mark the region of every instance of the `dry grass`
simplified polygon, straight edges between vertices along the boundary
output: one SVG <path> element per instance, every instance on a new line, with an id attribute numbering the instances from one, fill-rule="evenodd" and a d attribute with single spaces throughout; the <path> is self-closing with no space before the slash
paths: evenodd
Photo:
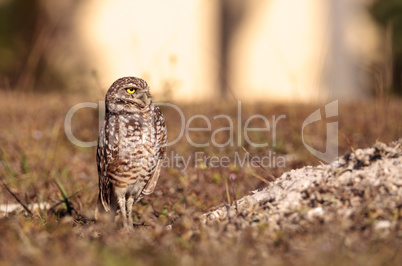
<path id="1" fill-rule="evenodd" d="M 155 193 L 137 204 L 134 209 L 137 226 L 134 234 L 128 236 L 111 225 L 93 224 L 92 219 L 97 196 L 97 176 L 95 160 L 95 148 L 81 148 L 74 145 L 68 140 L 64 132 L 64 121 L 67 111 L 75 104 L 86 101 L 98 103 L 98 99 L 80 96 L 19 94 L 0 92 L 0 175 L 10 189 L 25 204 L 48 202 L 53 207 L 49 210 L 35 210 L 32 216 L 12 213 L 0 218 L 0 263 L 5 265 L 24 264 L 87 264 L 104 265 L 116 264 L 161 265 L 182 264 L 268 264 L 272 265 L 295 264 L 339 265 L 352 264 L 376 265 L 381 263 L 396 264 L 401 258 L 401 235 L 387 239 L 374 239 L 362 236 L 357 246 L 351 246 L 347 239 L 338 233 L 339 225 L 317 225 L 315 229 L 293 233 L 286 232 L 268 233 L 265 225 L 233 231 L 228 224 L 215 224 L 207 227 L 201 226 L 197 216 L 216 206 L 227 203 L 265 185 L 263 179 L 269 180 L 269 174 L 259 167 L 249 168 L 231 164 L 228 168 L 211 167 L 210 162 L 194 162 L 194 152 L 202 152 L 207 156 L 229 157 L 232 161 L 236 153 L 244 157 L 243 147 L 254 156 L 264 156 L 270 151 L 279 156 L 286 156 L 286 167 L 267 169 L 276 177 L 285 171 L 307 165 L 316 165 L 320 162 L 304 148 L 301 139 L 301 126 L 305 118 L 320 106 L 272 104 L 268 105 L 242 104 L 242 124 L 253 114 L 262 114 L 272 122 L 271 117 L 285 114 L 286 118 L 277 123 L 276 146 L 272 146 L 272 132 L 257 132 L 249 135 L 254 142 L 268 141 L 270 146 L 266 148 L 253 148 L 244 141 L 238 146 L 236 132 L 234 132 L 235 145 L 219 148 L 212 146 L 195 148 L 184 138 L 176 144 L 168 148 L 168 154 L 175 153 L 187 159 L 191 155 L 189 167 L 185 171 L 181 171 L 182 166 L 164 168 Z M 339 104 L 339 155 L 354 148 L 370 147 L 377 139 L 387 143 L 402 136 L 402 125 L 399 119 L 402 115 L 401 100 L 392 99 L 368 103 Z M 179 105 L 188 120 L 193 114 L 202 114 L 209 118 L 212 124 L 212 132 L 190 132 L 191 139 L 199 143 L 211 142 L 211 135 L 214 130 L 230 125 L 223 119 L 213 119 L 215 115 L 224 114 L 236 119 L 237 113 L 237 102 L 218 107 L 212 103 L 193 105 Z M 73 131 L 77 138 L 88 141 L 96 140 L 98 132 L 98 110 L 88 108 L 78 111 L 72 121 Z M 164 108 L 170 141 L 177 137 L 180 131 L 180 120 L 174 109 Z M 307 142 L 316 147 L 324 147 L 325 123 L 321 122 L 308 131 Z M 9 204 L 17 202 L 3 187 L 0 191 L 0 205 Z M 217 142 L 222 144 L 228 140 L 228 131 L 215 134 Z M 199 119 L 192 122 L 191 127 L 205 127 L 205 122 Z M 253 127 L 262 126 L 261 121 L 255 120 Z M 173 223 L 173 230 L 168 230 L 164 226 Z"/>

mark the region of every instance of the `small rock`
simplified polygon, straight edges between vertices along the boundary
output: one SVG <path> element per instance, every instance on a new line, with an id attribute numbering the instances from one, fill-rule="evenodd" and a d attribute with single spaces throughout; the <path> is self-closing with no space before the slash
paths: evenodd
<path id="1" fill-rule="evenodd" d="M 318 208 L 311 209 L 311 210 L 307 212 L 307 218 L 308 220 L 313 221 L 313 220 L 319 218 L 317 219 L 322 219 L 324 215 L 324 209 L 323 211 L 322 207 L 316 207 Z"/>
<path id="2" fill-rule="evenodd" d="M 391 228 L 391 222 L 387 220 L 384 220 L 380 221 L 376 221 L 374 224 L 374 230 L 378 231 L 379 230 L 387 230 Z"/>

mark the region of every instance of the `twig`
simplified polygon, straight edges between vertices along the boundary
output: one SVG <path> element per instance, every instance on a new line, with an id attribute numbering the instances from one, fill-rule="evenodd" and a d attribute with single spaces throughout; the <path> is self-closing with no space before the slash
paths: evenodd
<path id="1" fill-rule="evenodd" d="M 228 185 L 227 179 L 225 177 L 225 185 L 227 198 L 229 206 L 231 205 L 230 194 L 229 190 Z"/>
<path id="2" fill-rule="evenodd" d="M 236 212 L 238 213 L 239 212 L 238 203 L 237 205 L 237 200 L 234 187 L 234 183 L 232 179 L 231 181 L 231 183 L 232 195 L 233 195 L 236 208 Z"/>
<path id="3" fill-rule="evenodd" d="M 262 177 L 256 174 L 252 173 L 251 172 L 252 175 L 263 182 L 267 184 L 269 184 L 271 183 Z"/>
<path id="4" fill-rule="evenodd" d="M 256 163 L 257 163 L 258 166 L 266 172 L 269 177 L 270 177 L 271 181 L 274 181 L 276 179 L 274 175 L 273 175 L 265 168 L 257 161 L 253 161 Z M 246 153 L 250 154 L 252 154 L 248 152 L 244 147 L 243 145 L 242 147 L 243 149 Z M 264 182 L 268 184 L 269 184 L 269 182 L 264 179 Z M 264 178 L 261 177 L 258 177 L 260 180 Z"/>
<path id="5" fill-rule="evenodd" d="M 344 132 L 342 131 L 341 130 L 342 134 L 343 138 L 344 138 L 352 152 L 353 152 L 354 154 L 355 150 L 351 144 L 351 143 Z"/>
<path id="6" fill-rule="evenodd" d="M 71 216 L 73 211 L 78 215 L 77 211 L 75 210 L 67 192 L 60 180 L 56 177 L 55 177 L 53 181 L 54 181 L 60 192 L 62 197 L 62 200 L 64 204 L 68 214 Z"/>
<path id="7" fill-rule="evenodd" d="M 33 214 L 25 204 L 21 202 L 17 196 L 13 193 L 4 181 L 5 180 L 1 180 L 3 185 L 6 189 L 14 198 L 28 213 L 31 216 L 33 216 Z"/>

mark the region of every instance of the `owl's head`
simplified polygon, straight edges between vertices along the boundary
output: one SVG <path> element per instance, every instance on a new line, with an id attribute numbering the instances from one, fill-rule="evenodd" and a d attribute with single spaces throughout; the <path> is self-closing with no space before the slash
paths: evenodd
<path id="1" fill-rule="evenodd" d="M 106 94 L 106 107 L 107 111 L 112 113 L 131 112 L 137 112 L 142 109 L 148 106 L 151 102 L 151 96 L 149 92 L 149 88 L 147 82 L 139 78 L 133 77 L 124 77 L 115 81 L 112 85 L 108 90 Z"/>

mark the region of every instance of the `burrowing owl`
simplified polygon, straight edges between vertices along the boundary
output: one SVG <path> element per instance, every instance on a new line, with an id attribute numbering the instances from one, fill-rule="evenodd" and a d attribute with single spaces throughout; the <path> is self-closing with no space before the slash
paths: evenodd
<path id="1" fill-rule="evenodd" d="M 160 174 L 162 160 L 166 153 L 167 133 L 164 118 L 159 108 L 153 104 L 147 83 L 143 79 L 132 77 L 124 77 L 115 81 L 106 93 L 106 105 L 105 120 L 100 131 L 97 152 L 97 160 L 99 179 L 99 194 L 96 215 L 97 217 L 98 207 L 114 214 L 120 210 L 124 226 L 131 229 L 133 224 L 132 215 L 132 209 L 133 203 L 138 201 L 145 195 L 151 194 L 154 190 Z"/>

